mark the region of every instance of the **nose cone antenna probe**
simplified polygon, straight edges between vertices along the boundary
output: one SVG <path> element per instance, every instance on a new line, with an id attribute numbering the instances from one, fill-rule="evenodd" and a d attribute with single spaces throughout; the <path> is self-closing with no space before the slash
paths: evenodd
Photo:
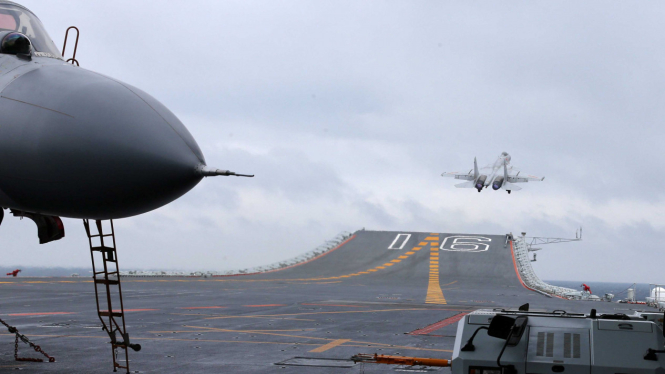
<path id="1" fill-rule="evenodd" d="M 237 173 L 226 170 L 219 169 L 211 167 L 204 165 L 200 165 L 197 169 L 197 173 L 201 176 L 205 177 L 214 176 L 227 176 L 250 177 L 254 177 L 254 175 L 242 174 Z"/>

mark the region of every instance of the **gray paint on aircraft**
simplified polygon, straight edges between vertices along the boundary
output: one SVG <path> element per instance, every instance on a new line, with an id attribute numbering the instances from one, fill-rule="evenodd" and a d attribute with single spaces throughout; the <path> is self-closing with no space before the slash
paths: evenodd
<path id="1" fill-rule="evenodd" d="M 193 137 L 176 117 L 156 100 L 140 90 L 93 72 L 49 58 L 33 58 L 33 63 L 40 64 L 39 68 L 28 72 L 15 79 L 0 92 L 0 111 L 4 114 L 0 122 L 0 189 L 19 205 L 14 207 L 11 201 L 0 201 L 3 206 L 47 214 L 78 218 L 120 218 L 143 213 L 173 201 L 194 187 L 203 178 L 196 173 L 196 167 L 204 162 L 203 156 Z"/>

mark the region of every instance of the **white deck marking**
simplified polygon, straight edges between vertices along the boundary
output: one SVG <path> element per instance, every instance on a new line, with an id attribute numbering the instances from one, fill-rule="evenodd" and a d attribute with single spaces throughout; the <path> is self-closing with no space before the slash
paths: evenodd
<path id="1" fill-rule="evenodd" d="M 444 239 L 440 247 L 441 250 L 449 251 L 468 252 L 481 252 L 489 250 L 489 243 L 492 240 L 489 238 L 477 236 L 449 236 Z"/>
<path id="2" fill-rule="evenodd" d="M 387 249 L 391 250 L 402 250 L 410 238 L 412 234 L 397 234 L 396 238 L 394 240 Z M 399 247 L 395 247 L 395 245 L 399 243 L 401 239 L 402 241 L 400 246 Z M 401 237 L 405 237 L 402 240 Z"/>

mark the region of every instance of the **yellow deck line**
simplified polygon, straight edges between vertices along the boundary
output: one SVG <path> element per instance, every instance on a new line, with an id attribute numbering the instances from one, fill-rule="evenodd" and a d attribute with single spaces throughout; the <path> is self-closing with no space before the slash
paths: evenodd
<path id="1" fill-rule="evenodd" d="M 429 304 L 447 304 L 446 300 L 444 296 L 440 285 L 439 272 L 439 254 L 433 247 L 430 253 L 430 264 L 429 279 L 426 300 L 425 302 Z"/>
<path id="2" fill-rule="evenodd" d="M 333 341 L 314 349 L 313 349 L 308 352 L 315 352 L 317 353 L 324 352 L 330 349 L 334 348 L 343 344 L 350 341 L 350 339 L 339 339 Z"/>

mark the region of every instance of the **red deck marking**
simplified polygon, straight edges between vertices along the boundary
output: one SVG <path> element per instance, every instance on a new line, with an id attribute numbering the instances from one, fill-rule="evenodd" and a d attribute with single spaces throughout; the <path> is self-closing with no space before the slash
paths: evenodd
<path id="1" fill-rule="evenodd" d="M 334 306 L 345 307 L 362 308 L 366 308 L 369 306 L 365 306 L 347 305 L 327 304 L 321 304 L 307 303 L 303 303 L 300 305 L 319 306 Z"/>
<path id="2" fill-rule="evenodd" d="M 412 335 L 425 335 L 449 325 L 457 322 L 461 320 L 464 316 L 468 314 L 467 312 L 463 312 L 428 326 L 424 328 L 413 331 L 407 334 Z"/>
<path id="3" fill-rule="evenodd" d="M 282 306 L 288 306 L 284 304 L 267 304 L 265 305 L 244 305 L 244 307 L 265 307 Z"/>
<path id="4" fill-rule="evenodd" d="M 512 256 L 514 267 L 518 279 L 523 286 L 523 287 L 532 291 L 535 291 L 530 288 L 526 286 L 526 285 L 523 281 L 519 273 L 519 271 L 517 267 L 516 262 L 513 245 L 513 243 L 514 242 L 510 241 L 511 254 Z"/>
<path id="5" fill-rule="evenodd" d="M 74 312 L 45 312 L 43 313 L 20 313 L 8 314 L 8 316 L 31 316 L 50 315 L 58 315 L 77 314 Z"/>
<path id="6" fill-rule="evenodd" d="M 220 306 L 204 306 L 200 307 L 178 307 L 178 309 L 213 309 L 222 308 L 226 308 L 228 307 Z"/>

